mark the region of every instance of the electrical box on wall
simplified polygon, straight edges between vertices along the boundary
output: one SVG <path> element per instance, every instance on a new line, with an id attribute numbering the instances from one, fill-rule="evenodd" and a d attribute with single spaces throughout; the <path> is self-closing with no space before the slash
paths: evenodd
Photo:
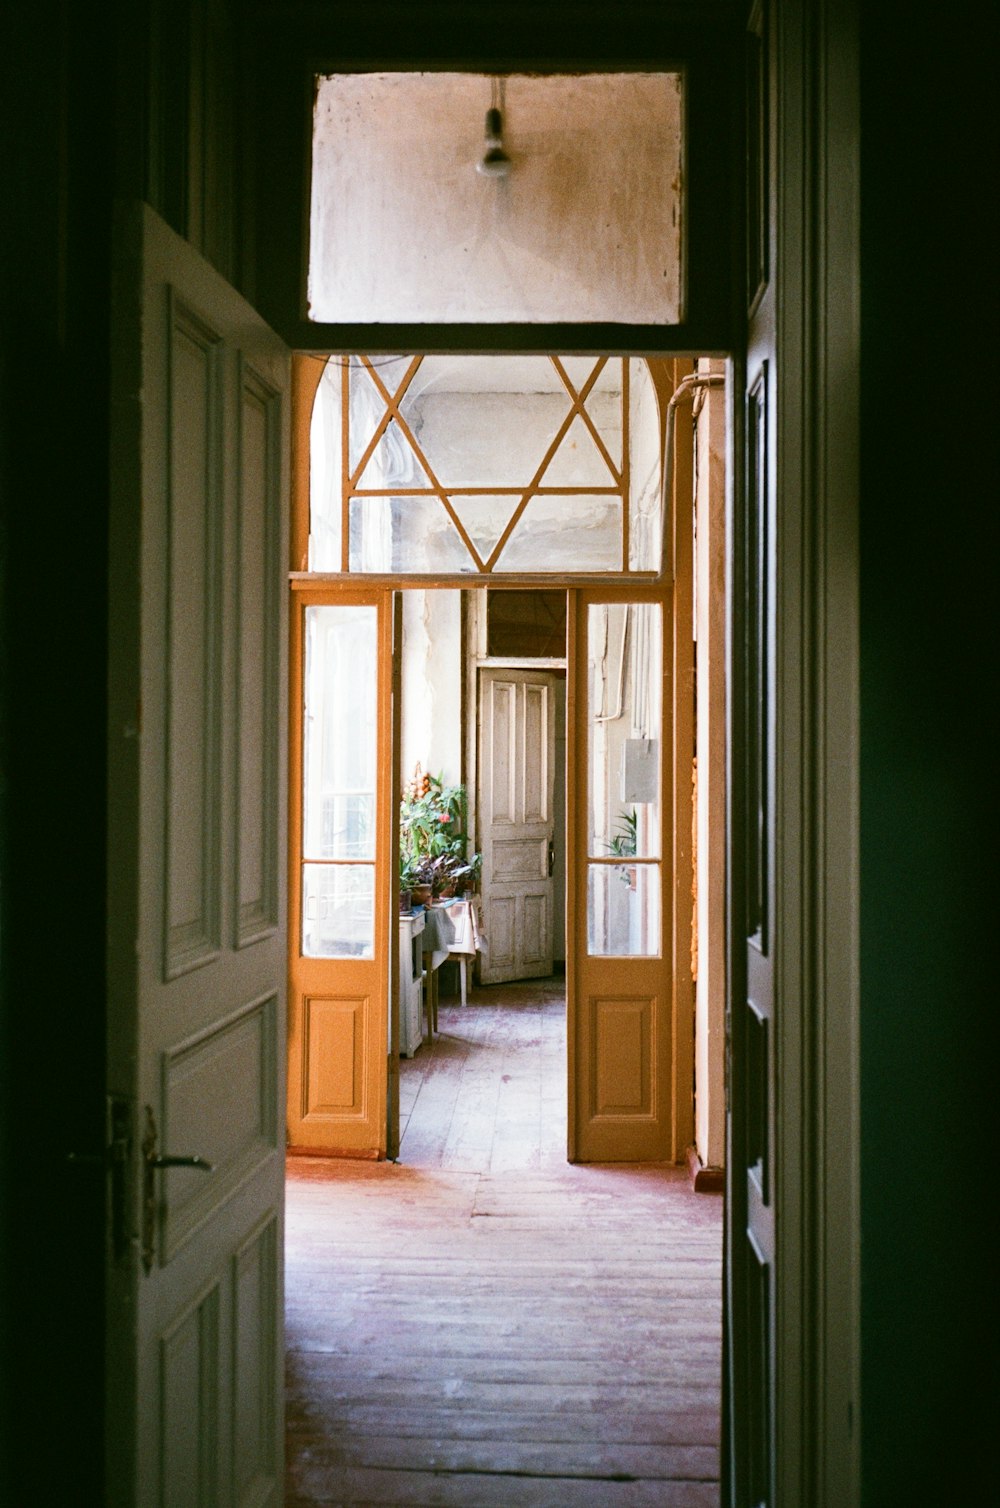
<path id="1" fill-rule="evenodd" d="M 655 801 L 658 794 L 659 740 L 634 737 L 625 741 L 622 747 L 621 766 L 621 794 L 623 802 L 635 804 Z"/>

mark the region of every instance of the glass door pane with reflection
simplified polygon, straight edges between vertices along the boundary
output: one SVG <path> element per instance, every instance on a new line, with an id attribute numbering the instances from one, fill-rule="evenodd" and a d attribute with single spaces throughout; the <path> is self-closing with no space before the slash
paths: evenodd
<path id="1" fill-rule="evenodd" d="M 587 622 L 588 674 L 587 845 L 587 946 L 590 956 L 658 956 L 661 952 L 661 903 L 662 609 L 658 603 L 590 603 Z"/>
<path id="2" fill-rule="evenodd" d="M 307 957 L 372 958 L 374 953 L 377 732 L 377 609 L 373 606 L 318 606 L 306 606 L 303 759 L 302 953 Z"/>

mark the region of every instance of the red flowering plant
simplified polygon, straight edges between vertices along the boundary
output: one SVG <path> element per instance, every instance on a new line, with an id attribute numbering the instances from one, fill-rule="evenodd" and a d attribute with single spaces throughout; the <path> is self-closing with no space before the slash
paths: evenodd
<path id="1" fill-rule="evenodd" d="M 465 786 L 444 784 L 442 777 L 424 773 L 418 763 L 411 779 L 405 784 L 400 809 L 400 883 L 403 890 L 428 884 L 434 894 L 453 893 L 457 890 L 475 888 L 481 868 L 481 854 L 467 855 L 468 837 L 465 831 L 467 799 Z"/>

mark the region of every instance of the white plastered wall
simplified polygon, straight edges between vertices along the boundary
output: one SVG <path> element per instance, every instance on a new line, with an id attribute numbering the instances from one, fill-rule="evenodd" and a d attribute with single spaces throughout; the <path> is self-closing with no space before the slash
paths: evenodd
<path id="1" fill-rule="evenodd" d="M 403 631 L 401 748 L 403 780 L 409 779 L 418 760 L 426 772 L 443 776 L 445 783 L 459 783 L 462 769 L 462 730 L 461 593 L 456 590 L 409 590 L 403 593 Z"/>

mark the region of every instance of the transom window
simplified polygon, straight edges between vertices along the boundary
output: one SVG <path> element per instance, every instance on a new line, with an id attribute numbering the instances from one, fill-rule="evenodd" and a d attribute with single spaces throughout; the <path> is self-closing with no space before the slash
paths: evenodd
<path id="1" fill-rule="evenodd" d="M 330 357 L 317 391 L 311 431 L 309 571 L 317 572 L 468 575 L 593 573 L 626 575 L 660 570 L 663 532 L 660 426 L 656 394 L 647 362 L 623 357 L 406 355 Z"/>

